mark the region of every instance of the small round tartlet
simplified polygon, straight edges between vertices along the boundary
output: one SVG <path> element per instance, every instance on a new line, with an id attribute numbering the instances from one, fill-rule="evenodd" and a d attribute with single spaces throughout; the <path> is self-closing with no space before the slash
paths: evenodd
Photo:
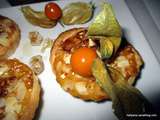
<path id="1" fill-rule="evenodd" d="M 104 91 L 96 82 L 95 78 L 92 76 L 88 77 L 82 76 L 74 72 L 71 65 L 71 56 L 73 52 L 77 49 L 86 46 L 84 47 L 89 47 L 89 39 L 87 36 L 87 29 L 85 28 L 74 28 L 72 29 L 71 29 L 61 33 L 54 42 L 51 50 L 50 57 L 50 61 L 53 72 L 55 73 L 57 82 L 61 85 L 62 88 L 73 96 L 80 98 L 84 100 L 103 101 L 101 100 L 109 99 L 109 97 Z M 137 75 L 138 75 L 143 62 L 140 55 L 138 53 L 133 46 L 127 43 L 123 48 L 120 48 L 113 59 L 107 63 L 110 66 L 118 70 L 123 75 L 125 79 L 129 84 L 133 84 Z"/>
<path id="2" fill-rule="evenodd" d="M 5 17 L 1 15 L 0 16 L 0 59 L 3 59 L 8 57 L 14 53 L 19 44 L 20 40 L 20 36 L 21 36 L 19 27 L 14 21 L 9 18 Z"/>
<path id="3" fill-rule="evenodd" d="M 28 66 L 16 59 L 3 59 L 5 60 L 0 60 L 0 119 L 3 120 L 32 120 L 34 116 L 39 103 L 40 95 L 40 86 L 38 78 Z"/>

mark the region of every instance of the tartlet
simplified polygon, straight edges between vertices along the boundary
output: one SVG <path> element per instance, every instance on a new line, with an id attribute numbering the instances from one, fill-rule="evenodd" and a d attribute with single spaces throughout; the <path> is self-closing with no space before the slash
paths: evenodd
<path id="1" fill-rule="evenodd" d="M 96 82 L 95 78 L 93 76 L 87 77 L 82 76 L 76 73 L 72 70 L 72 67 L 70 61 L 72 53 L 77 49 L 85 46 L 86 47 L 90 47 L 89 39 L 87 36 L 87 29 L 85 28 L 75 28 L 71 29 L 61 33 L 54 42 L 51 50 L 50 57 L 50 61 L 53 72 L 55 73 L 57 82 L 60 84 L 62 88 L 73 96 L 80 98 L 84 100 L 103 101 L 101 100 L 109 99 L 109 97 L 103 90 Z M 141 57 L 133 46 L 128 43 L 124 46 L 119 48 L 115 56 L 112 60 L 106 62 L 106 64 L 114 68 L 119 71 L 123 75 L 125 79 L 129 84 L 133 84 L 136 78 L 140 71 L 140 69 L 143 63 Z M 98 48 L 95 46 L 91 46 L 96 48 Z"/>
<path id="2" fill-rule="evenodd" d="M 0 15 L 0 59 L 3 59 L 8 57 L 14 53 L 18 46 L 20 41 L 21 33 L 18 25 L 12 20 L 11 19 L 4 16 Z"/>
<path id="3" fill-rule="evenodd" d="M 0 119 L 3 120 L 32 120 L 35 114 L 35 112 L 38 106 L 40 97 L 40 86 L 38 78 L 29 67 L 25 64 L 16 59 L 7 59 L 3 60 L 0 60 Z"/>

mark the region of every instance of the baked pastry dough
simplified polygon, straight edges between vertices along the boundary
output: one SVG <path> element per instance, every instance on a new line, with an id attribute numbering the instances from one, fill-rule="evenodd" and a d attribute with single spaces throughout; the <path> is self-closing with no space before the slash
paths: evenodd
<path id="1" fill-rule="evenodd" d="M 14 52 L 18 46 L 20 39 L 20 30 L 17 24 L 12 20 L 6 17 L 0 15 L 0 59 L 1 59 L 5 58 L 9 56 L 13 53 L 14 53 Z"/>
<path id="2" fill-rule="evenodd" d="M 10 59 L 8 60 L 0 60 L 0 120 L 32 120 L 39 103 L 40 91 L 40 87 L 39 82 L 37 77 L 28 66 L 20 62 L 19 60 L 15 59 Z"/>
<path id="3" fill-rule="evenodd" d="M 74 50 L 84 46 L 88 47 L 90 43 L 89 44 L 89 40 L 86 35 L 87 31 L 85 28 L 75 28 L 68 30 L 60 34 L 53 44 L 50 55 L 50 61 L 52 69 L 56 76 L 56 79 L 63 89 L 68 92 L 72 95 L 76 97 L 78 97 L 84 100 L 89 100 L 100 101 L 106 99 L 110 98 L 109 97 L 101 88 L 96 82 L 94 77 L 84 77 L 80 75 L 73 72 L 70 62 L 71 55 L 74 51 Z M 129 84 L 133 84 L 134 81 L 140 70 L 140 68 L 143 63 L 141 58 L 138 53 L 135 49 L 134 47 L 127 43 L 123 48 L 119 49 L 119 50 L 114 58 L 110 61 L 107 64 L 111 66 L 120 71 L 128 82 Z"/>

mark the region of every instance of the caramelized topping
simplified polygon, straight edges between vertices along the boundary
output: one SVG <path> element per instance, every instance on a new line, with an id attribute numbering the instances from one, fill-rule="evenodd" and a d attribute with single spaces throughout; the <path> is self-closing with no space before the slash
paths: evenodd
<path id="1" fill-rule="evenodd" d="M 14 59 L 13 60 L 9 60 L 8 63 L 8 64 L 10 67 L 13 72 L 14 70 L 15 76 L 19 79 L 23 79 L 23 81 L 24 81 L 26 86 L 29 90 L 29 88 L 32 88 L 33 84 L 33 74 L 31 70 L 28 66 L 24 64 L 19 62 L 18 60 Z"/>
<path id="2" fill-rule="evenodd" d="M 70 38 L 66 40 L 63 44 L 63 49 L 66 51 L 70 52 L 72 48 L 76 48 L 79 47 L 79 46 L 81 42 L 81 40 L 76 38 L 75 36 L 74 38 Z"/>
<path id="3" fill-rule="evenodd" d="M 76 49 L 77 49 L 83 46 L 83 47 L 87 47 L 89 43 L 89 41 L 86 35 L 86 30 L 84 31 L 82 31 L 78 33 L 73 37 L 68 39 L 62 43 L 62 46 L 63 50 L 70 52 L 75 50 Z"/>
<path id="4" fill-rule="evenodd" d="M 7 86 L 9 86 L 15 79 L 16 81 L 16 77 L 15 76 L 12 76 L 8 77 L 0 77 L 0 97 L 6 96 L 8 92 L 7 90 Z"/>
<path id="5" fill-rule="evenodd" d="M 16 59 L 10 59 L 12 60 L 7 60 L 3 63 L 7 65 L 8 65 L 9 69 L 9 70 L 4 73 L 0 76 L 0 98 L 2 95 L 2 97 L 7 95 L 8 92 L 7 89 L 8 86 L 15 81 L 20 79 L 23 80 L 27 89 L 32 89 L 33 85 L 33 74 L 29 67 L 26 65 L 20 62 Z"/>

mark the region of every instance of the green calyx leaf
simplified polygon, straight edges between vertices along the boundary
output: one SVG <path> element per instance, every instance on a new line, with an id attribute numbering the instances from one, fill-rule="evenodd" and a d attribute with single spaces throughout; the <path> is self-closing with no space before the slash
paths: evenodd
<path id="1" fill-rule="evenodd" d="M 119 47 L 121 42 L 121 38 L 119 37 L 99 37 L 100 41 L 100 52 L 103 60 L 104 59 L 108 59 L 114 55 L 117 51 Z"/>
<path id="2" fill-rule="evenodd" d="M 128 84 L 127 83 L 124 78 L 119 71 L 109 66 L 106 68 L 104 63 L 103 62 L 103 61 L 98 58 L 94 60 L 92 67 L 92 71 L 93 75 L 96 79 L 96 80 L 99 85 L 110 97 L 112 101 L 112 107 L 114 110 L 115 115 L 120 119 L 118 120 L 126 120 L 127 118 L 127 114 L 140 114 L 149 113 L 153 113 L 153 109 L 154 110 L 151 104 L 143 95 L 139 90 L 135 88 Z"/>
<path id="3" fill-rule="evenodd" d="M 102 59 L 109 58 L 111 57 L 114 49 L 114 47 L 111 41 L 107 39 L 102 40 L 104 39 L 100 40 L 100 51 Z"/>
<path id="4" fill-rule="evenodd" d="M 88 31 L 88 35 L 91 36 L 104 36 L 109 37 L 107 36 L 121 37 L 122 31 L 121 33 L 121 28 L 116 18 L 111 5 L 108 3 L 104 3 L 102 7 L 102 11 L 98 14 L 92 24 L 89 26 Z"/>
<path id="5" fill-rule="evenodd" d="M 103 59 L 107 58 L 108 59 L 114 54 L 116 53 L 120 45 L 121 41 L 121 35 L 122 33 L 121 28 L 116 18 L 113 10 L 111 5 L 108 3 L 104 3 L 102 7 L 102 11 L 98 14 L 92 24 L 89 26 L 88 31 L 88 35 L 91 39 L 92 38 L 98 37 L 100 41 L 100 51 L 102 58 Z"/>

